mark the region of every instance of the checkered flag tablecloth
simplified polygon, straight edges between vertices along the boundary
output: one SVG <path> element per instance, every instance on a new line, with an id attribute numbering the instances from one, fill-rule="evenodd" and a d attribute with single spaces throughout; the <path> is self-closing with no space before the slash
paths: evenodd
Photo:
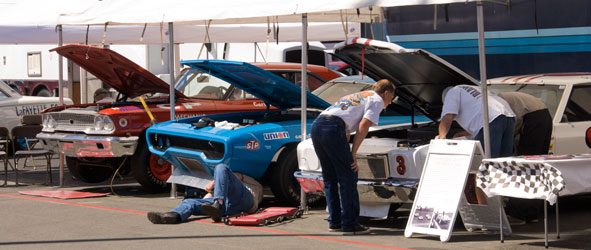
<path id="1" fill-rule="evenodd" d="M 565 183 L 561 173 L 559 170 L 547 164 L 510 161 L 505 161 L 483 160 L 481 165 L 477 174 L 477 185 L 489 196 L 493 196 L 498 195 L 530 199 L 546 199 L 551 205 L 555 203 L 559 192 L 565 188 Z"/>

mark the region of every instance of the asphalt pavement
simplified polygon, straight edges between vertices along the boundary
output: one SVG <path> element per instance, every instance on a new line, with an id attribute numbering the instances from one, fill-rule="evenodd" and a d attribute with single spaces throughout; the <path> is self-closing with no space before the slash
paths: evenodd
<path id="1" fill-rule="evenodd" d="M 300 218 L 264 226 L 228 226 L 221 223 L 214 223 L 206 217 L 193 216 L 190 222 L 174 225 L 153 225 L 147 219 L 146 214 L 150 211 L 169 211 L 181 201 L 182 197 L 171 198 L 169 193 L 154 194 L 147 192 L 130 177 L 115 178 L 112 186 L 107 182 L 95 184 L 83 183 L 72 179 L 66 169 L 64 187 L 59 187 L 59 170 L 54 167 L 53 175 L 54 185 L 46 185 L 46 171 L 41 165 L 35 170 L 27 166 L 19 175 L 20 186 L 15 186 L 13 172 L 9 172 L 8 187 L 0 187 L 0 218 L 1 224 L 0 249 L 136 249 L 140 250 L 159 249 L 371 249 L 544 249 L 544 236 L 543 221 L 512 227 L 514 233 L 501 243 L 497 232 L 485 231 L 467 232 L 460 221 L 456 221 L 450 241 L 441 243 L 438 236 L 415 234 L 410 239 L 403 236 L 409 212 L 407 206 L 398 210 L 395 217 L 384 220 L 373 220 L 361 218 L 360 222 L 372 228 L 371 234 L 359 236 L 344 236 L 338 233 L 328 232 L 327 213 L 323 204 L 316 205 Z M 560 198 L 560 239 L 556 239 L 554 207 L 550 207 L 549 218 L 550 238 L 549 249 L 591 249 L 591 195 Z M 18 191 L 34 191 L 68 190 L 111 194 L 102 197 L 75 199 L 60 199 L 22 195 Z M 267 191 L 262 207 L 280 206 Z M 0 177 L 3 183 L 4 173 Z M 54 160 L 54 166 L 59 163 Z"/>

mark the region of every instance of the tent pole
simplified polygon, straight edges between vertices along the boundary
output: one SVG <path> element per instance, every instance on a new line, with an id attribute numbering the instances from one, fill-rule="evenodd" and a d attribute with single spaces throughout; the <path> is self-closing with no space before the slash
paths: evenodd
<path id="1" fill-rule="evenodd" d="M 302 14 L 302 33 L 301 56 L 301 61 L 302 65 L 301 74 L 301 139 L 302 141 L 306 140 L 307 130 L 306 123 L 307 125 L 307 92 L 306 94 L 307 86 L 307 65 L 308 61 L 307 50 L 308 49 L 307 42 L 307 14 Z M 306 194 L 303 188 L 300 188 L 300 201 L 301 209 L 303 209 L 304 213 L 307 213 L 307 199 Z"/>
<path id="2" fill-rule="evenodd" d="M 170 120 L 175 120 L 175 88 L 174 84 L 175 76 L 175 71 L 174 69 L 175 65 L 174 40 L 173 27 L 173 23 L 169 21 L 168 25 L 169 39 L 169 58 L 168 62 L 169 64 L 170 86 Z M 177 187 L 175 183 L 171 184 L 170 198 L 177 198 Z M 171 175 L 175 167 L 171 164 Z"/>
<path id="3" fill-rule="evenodd" d="M 63 94 L 63 84 L 63 58 L 62 56 L 58 54 L 58 74 L 59 96 L 59 105 L 62 106 L 64 105 Z M 59 156 L 60 161 L 59 176 L 59 185 L 60 187 L 64 187 L 64 156 L 60 151 Z M 58 47 L 62 47 L 63 43 L 62 25 L 57 25 L 58 37 Z"/>
<path id="4" fill-rule="evenodd" d="M 478 36 L 479 61 L 481 81 L 480 82 L 482 95 L 483 115 L 483 130 L 485 153 L 485 158 L 490 158 L 491 156 L 490 136 L 489 129 L 489 123 L 488 100 L 486 67 L 485 52 L 484 24 L 483 11 L 483 5 L 482 1 L 477 1 L 477 14 Z"/>

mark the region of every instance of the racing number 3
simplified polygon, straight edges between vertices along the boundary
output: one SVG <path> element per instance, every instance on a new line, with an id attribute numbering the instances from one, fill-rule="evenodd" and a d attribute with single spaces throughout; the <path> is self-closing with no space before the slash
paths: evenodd
<path id="1" fill-rule="evenodd" d="M 396 163 L 397 161 L 398 165 L 396 169 L 398 174 L 403 175 L 404 175 L 406 171 L 406 167 L 404 162 L 404 158 L 401 156 L 397 156 L 396 159 Z"/>

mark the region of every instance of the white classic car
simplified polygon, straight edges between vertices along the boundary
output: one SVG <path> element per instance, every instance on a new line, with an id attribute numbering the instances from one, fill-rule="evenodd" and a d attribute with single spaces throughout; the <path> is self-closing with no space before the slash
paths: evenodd
<path id="1" fill-rule="evenodd" d="M 42 110 L 59 105 L 59 97 L 22 96 L 4 82 L 0 80 L 0 127 L 6 127 L 9 131 L 14 127 L 20 124 L 20 117 L 24 115 L 32 115 L 39 114 Z M 68 98 L 64 98 L 64 104 L 72 104 L 72 100 Z"/>
<path id="2" fill-rule="evenodd" d="M 367 137 L 359 147 L 357 159 L 360 167 L 358 186 L 362 216 L 377 217 L 386 217 L 403 203 L 412 203 L 421 174 L 429 143 L 437 134 L 437 122 L 440 116 L 442 106 L 441 93 L 447 87 L 463 84 L 478 85 L 477 81 L 444 60 L 426 51 L 418 49 L 406 49 L 395 44 L 379 41 L 359 38 L 335 45 L 334 55 L 359 70 L 363 64 L 363 72 L 374 79 L 390 79 L 395 83 L 398 102 L 408 104 L 416 111 L 415 117 L 421 114 L 431 119 L 431 123 L 412 119 L 412 124 L 399 124 L 392 126 L 371 127 Z M 301 187 L 308 193 L 322 192 L 323 185 L 321 175 L 321 169 L 310 139 L 298 144 L 298 164 L 301 171 L 295 174 Z M 451 134 L 461 128 L 454 126 Z"/>
<path id="3" fill-rule="evenodd" d="M 403 203 L 412 203 L 428 151 L 428 145 L 437 133 L 437 122 L 442 108 L 441 92 L 447 85 L 478 83 L 477 81 L 441 59 L 423 50 L 404 49 L 394 44 L 363 39 L 357 39 L 335 46 L 335 54 L 351 65 L 360 65 L 364 59 L 365 73 L 376 79 L 387 78 L 393 80 L 397 87 L 397 94 L 435 122 L 428 124 L 413 124 L 410 129 L 402 127 L 392 127 L 371 130 L 359 149 L 357 159 L 360 167 L 358 186 L 362 216 L 377 217 L 386 217 Z M 554 154 L 574 154 L 591 153 L 591 73 L 565 73 L 563 74 L 545 74 L 496 78 L 488 81 L 489 90 L 495 93 L 510 91 L 524 92 L 540 98 L 547 106 L 553 117 L 554 128 L 549 153 Z M 303 189 L 309 193 L 320 193 L 323 187 L 321 169 L 310 139 L 298 144 L 298 163 L 300 170 L 295 175 Z M 454 135 L 453 131 L 447 135 Z M 460 129 L 456 124 L 455 129 Z"/>

